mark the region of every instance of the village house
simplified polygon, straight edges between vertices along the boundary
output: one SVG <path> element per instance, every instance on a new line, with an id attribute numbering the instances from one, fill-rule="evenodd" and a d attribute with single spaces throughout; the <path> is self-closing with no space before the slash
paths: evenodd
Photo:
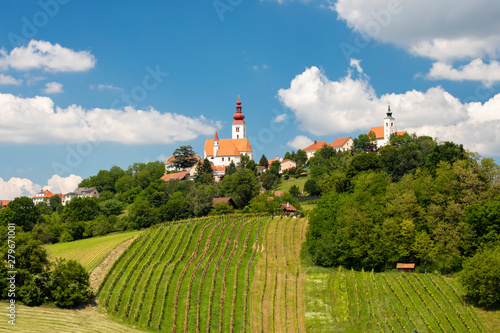
<path id="1" fill-rule="evenodd" d="M 36 194 L 32 198 L 33 202 L 35 205 L 41 202 L 44 202 L 48 204 L 49 198 L 55 194 L 50 191 L 51 190 L 42 190 Z"/>
<path id="2" fill-rule="evenodd" d="M 306 152 L 308 160 L 309 159 L 314 156 L 314 153 L 318 150 L 322 149 L 325 146 L 330 146 L 330 144 L 326 142 L 318 141 L 315 140 L 314 143 L 302 150 L 304 150 Z"/>
<path id="3" fill-rule="evenodd" d="M 12 201 L 10 200 L 0 200 L 0 209 L 2 209 L 6 207 L 7 207 L 7 205 Z"/>
<path id="4" fill-rule="evenodd" d="M 352 147 L 354 142 L 352 138 L 350 137 L 345 137 L 343 138 L 339 138 L 335 140 L 334 140 L 330 146 L 334 148 L 335 150 L 340 151 L 348 151 Z"/>
<path id="5" fill-rule="evenodd" d="M 293 168 L 296 168 L 296 162 L 289 159 L 285 159 L 281 161 L 280 166 L 280 174 L 281 174 L 286 170 Z"/>
<path id="6" fill-rule="evenodd" d="M 81 188 L 77 188 L 72 192 L 64 194 L 66 195 L 61 196 L 61 201 L 63 205 L 70 201 L 74 198 L 79 197 L 92 197 L 97 198 L 99 197 L 99 193 L 96 187 L 83 187 Z"/>

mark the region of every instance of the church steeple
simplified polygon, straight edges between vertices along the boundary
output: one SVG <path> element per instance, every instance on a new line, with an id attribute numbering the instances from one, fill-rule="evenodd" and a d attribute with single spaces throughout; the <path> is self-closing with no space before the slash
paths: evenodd
<path id="1" fill-rule="evenodd" d="M 387 118 L 392 118 L 392 112 L 390 107 L 390 103 L 388 100 L 388 107 L 387 114 Z"/>
<path id="2" fill-rule="evenodd" d="M 395 133 L 397 133 L 397 129 L 395 123 L 395 118 L 392 117 L 392 112 L 390 107 L 390 103 L 388 101 L 388 107 L 386 116 L 384 119 L 384 138 L 383 145 L 387 144 L 390 140 L 390 136 Z"/>
<path id="3" fill-rule="evenodd" d="M 245 116 L 242 112 L 241 102 L 239 97 L 238 95 L 238 100 L 236 104 L 236 112 L 233 116 L 234 122 L 233 120 L 232 127 L 232 139 L 242 139 L 246 138 L 246 123 L 244 122 Z"/>

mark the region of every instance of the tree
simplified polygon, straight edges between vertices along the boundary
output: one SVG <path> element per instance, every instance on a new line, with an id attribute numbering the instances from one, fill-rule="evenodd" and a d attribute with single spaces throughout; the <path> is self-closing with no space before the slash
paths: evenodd
<path id="1" fill-rule="evenodd" d="M 258 164 L 259 166 L 263 166 L 267 169 L 269 165 L 269 163 L 267 157 L 263 154 L 261 157 L 261 158 Z"/>
<path id="2" fill-rule="evenodd" d="M 185 196 L 182 192 L 175 192 L 169 200 L 164 206 L 160 207 L 160 217 L 162 221 L 168 221 L 185 219 L 191 217 L 193 214 L 193 210 Z M 202 212 L 203 208 L 199 208 Z M 204 205 L 199 205 L 201 207 Z"/>
<path id="3" fill-rule="evenodd" d="M 193 150 L 191 145 L 187 145 L 185 146 L 181 146 L 178 148 L 173 152 L 173 156 L 175 157 L 174 161 L 172 162 L 177 169 L 185 169 L 194 166 L 197 161 L 196 154 Z"/>
<path id="4" fill-rule="evenodd" d="M 197 175 L 196 178 L 196 182 L 203 184 L 209 185 L 213 185 L 214 181 L 214 179 L 212 165 L 208 159 L 209 158 L 205 158 L 202 163 L 198 163 L 196 170 Z"/>
<path id="5" fill-rule="evenodd" d="M 296 152 L 295 157 L 295 162 L 296 162 L 298 167 L 305 165 L 308 159 L 307 154 L 306 152 L 300 149 Z"/>
<path id="6" fill-rule="evenodd" d="M 464 288 L 465 296 L 481 306 L 488 307 L 492 307 L 496 305 L 500 305 L 500 246 L 497 246 L 478 253 L 464 262 L 463 270 L 460 274 L 460 280 Z"/>
<path id="7" fill-rule="evenodd" d="M 62 209 L 59 207 L 63 207 L 61 197 L 57 194 L 53 194 L 49 199 L 49 204 L 52 209 L 52 211 L 56 211 L 59 209 L 57 208 Z"/>
<path id="8" fill-rule="evenodd" d="M 103 214 L 107 216 L 114 215 L 119 215 L 123 210 L 125 205 L 120 201 L 116 199 L 111 199 L 99 203 L 100 210 Z"/>
<path id="9" fill-rule="evenodd" d="M 221 182 L 220 187 L 221 195 L 225 197 L 231 197 L 238 207 L 242 208 L 247 205 L 252 198 L 258 194 L 259 190 L 256 181 L 255 176 L 250 170 L 244 169 L 240 169 L 235 173 L 231 175 L 225 177 Z"/>
<path id="10" fill-rule="evenodd" d="M 269 167 L 269 171 L 268 172 L 276 176 L 279 176 L 281 165 L 279 161 L 275 160 L 276 161 L 273 161 Z"/>
<path id="11" fill-rule="evenodd" d="M 300 195 L 300 190 L 298 186 L 296 185 L 292 185 L 289 190 L 290 195 L 294 196 L 295 197 Z"/>
<path id="12" fill-rule="evenodd" d="M 267 190 L 271 190 L 274 186 L 278 180 L 278 178 L 276 175 L 269 172 L 264 172 L 260 177 L 261 184 L 263 188 Z"/>
<path id="13" fill-rule="evenodd" d="M 241 158 L 239 163 L 238 166 L 239 168 L 244 169 L 245 169 L 247 165 L 250 160 L 250 159 L 249 155 L 245 154 L 241 154 Z"/>
<path id="14" fill-rule="evenodd" d="M 31 199 L 27 197 L 19 197 L 10 202 L 6 208 L 0 211 L 0 221 L 2 225 L 6 225 L 9 223 L 13 223 L 17 226 L 22 227 L 24 231 L 31 231 L 33 227 L 41 218 L 40 212 Z"/>
<path id="15" fill-rule="evenodd" d="M 232 207 L 225 202 L 220 202 L 216 203 L 214 208 L 211 210 L 210 215 L 222 215 L 231 214 L 232 212 Z"/>
<path id="16" fill-rule="evenodd" d="M 250 160 L 246 165 L 246 169 L 251 171 L 256 175 L 258 174 L 257 165 L 253 160 Z"/>
<path id="17" fill-rule="evenodd" d="M 89 278 L 89 274 L 81 264 L 74 260 L 65 261 L 64 259 L 58 258 L 50 275 L 50 282 L 51 298 L 57 306 L 65 308 L 71 308 L 88 301 L 93 294 L 90 288 Z"/>
<path id="18" fill-rule="evenodd" d="M 78 197 L 74 198 L 66 204 L 61 218 L 65 222 L 69 222 L 88 221 L 92 220 L 99 215 L 100 211 L 99 204 L 95 198 L 87 197 Z"/>
<path id="19" fill-rule="evenodd" d="M 316 181 L 312 179 L 308 179 L 304 185 L 304 190 L 312 196 L 316 196 L 321 194 L 321 190 L 317 184 L 317 182 Z"/>
<path id="20" fill-rule="evenodd" d="M 229 165 L 225 167 L 225 176 L 234 174 L 237 170 L 236 165 L 235 166 L 234 161 L 231 161 Z"/>

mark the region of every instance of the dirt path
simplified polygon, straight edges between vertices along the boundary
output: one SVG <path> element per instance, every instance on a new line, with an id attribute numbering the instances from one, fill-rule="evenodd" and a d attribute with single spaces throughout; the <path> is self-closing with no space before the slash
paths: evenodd
<path id="1" fill-rule="evenodd" d="M 101 263 L 93 269 L 89 276 L 90 284 L 90 288 L 96 293 L 106 274 L 111 268 L 114 263 L 120 256 L 131 244 L 137 237 L 135 237 L 128 240 L 121 244 L 111 251 Z"/>

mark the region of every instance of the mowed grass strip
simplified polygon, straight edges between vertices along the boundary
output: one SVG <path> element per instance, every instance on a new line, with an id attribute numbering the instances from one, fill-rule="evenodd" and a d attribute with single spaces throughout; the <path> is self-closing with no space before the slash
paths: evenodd
<path id="1" fill-rule="evenodd" d="M 141 234 L 144 231 L 131 231 L 127 232 L 117 233 L 109 235 L 84 239 L 65 243 L 60 243 L 44 246 L 48 253 L 49 260 L 54 260 L 59 257 L 69 260 L 75 260 L 83 265 L 87 271 L 91 271 L 115 248 L 124 242 Z"/>
<path id="2" fill-rule="evenodd" d="M 305 332 L 304 294 L 305 274 L 301 267 L 299 255 L 301 246 L 306 229 L 307 221 L 303 219 L 279 218 L 273 218 L 262 231 L 261 244 L 262 253 L 256 261 L 249 302 L 250 326 L 253 332 Z"/>
<path id="3" fill-rule="evenodd" d="M 405 273 L 389 272 L 379 273 L 348 270 L 341 267 L 331 269 L 312 266 L 307 268 L 307 279 L 305 292 L 306 322 L 307 332 L 362 332 L 373 331 L 394 332 L 411 331 L 416 328 L 420 332 L 486 332 L 489 325 L 482 324 L 471 307 L 465 305 L 459 289 L 454 287 L 456 281 L 447 279 L 435 274 Z"/>
<path id="4" fill-rule="evenodd" d="M 97 332 L 106 333 L 114 333 L 119 332 L 128 333 L 143 332 L 116 322 L 104 314 L 99 313 L 91 309 L 76 310 L 72 310 L 44 307 L 29 307 L 21 305 L 16 305 L 16 326 L 7 323 L 7 319 L 0 321 L 0 332 L 60 332 L 83 333 Z M 0 302 L 1 309 L 7 309 L 7 302 Z"/>

